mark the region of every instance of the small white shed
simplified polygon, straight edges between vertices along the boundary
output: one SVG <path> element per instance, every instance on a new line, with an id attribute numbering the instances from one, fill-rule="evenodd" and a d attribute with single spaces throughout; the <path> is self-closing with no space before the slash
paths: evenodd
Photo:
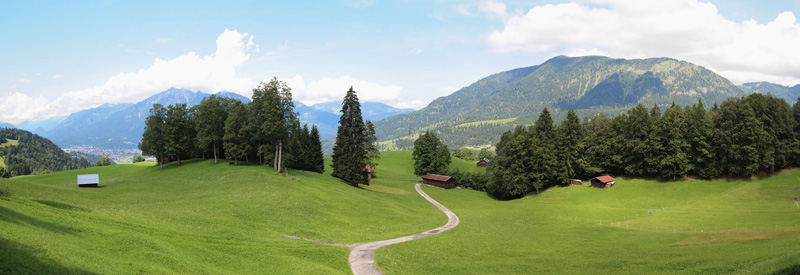
<path id="1" fill-rule="evenodd" d="M 82 175 L 78 175 L 77 178 L 77 182 L 79 187 L 98 187 L 99 183 L 99 174 L 86 174 Z"/>

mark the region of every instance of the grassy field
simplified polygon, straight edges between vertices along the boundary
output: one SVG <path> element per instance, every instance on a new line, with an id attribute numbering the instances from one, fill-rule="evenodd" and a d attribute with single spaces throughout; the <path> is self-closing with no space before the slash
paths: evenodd
<path id="1" fill-rule="evenodd" d="M 484 124 L 508 124 L 513 122 L 518 118 L 508 118 L 506 119 L 490 120 L 480 121 L 465 123 L 454 126 L 454 128 L 464 127 L 471 126 L 478 126 Z"/>
<path id="2" fill-rule="evenodd" d="M 37 274 L 78 272 L 105 273 L 279 273 L 325 274 L 350 272 L 347 261 L 348 249 L 286 238 L 282 234 L 339 242 L 359 242 L 385 239 L 420 232 L 443 224 L 447 217 L 413 191 L 414 178 L 407 163 L 409 154 L 388 155 L 381 160 L 375 184 L 364 188 L 353 188 L 325 174 L 293 171 L 286 177 L 260 166 L 231 166 L 225 162 L 215 165 L 210 161 L 187 161 L 180 167 L 169 163 L 162 171 L 153 166 L 119 165 L 0 180 L 0 189 L 12 194 L 0 199 L 0 265 L 0 273 L 28 273 Z M 102 188 L 76 188 L 76 174 L 99 173 Z"/>
<path id="3" fill-rule="evenodd" d="M 485 194 L 467 190 L 445 190 L 429 187 L 422 189 L 456 213 L 461 219 L 460 226 L 444 234 L 384 248 L 376 252 L 376 261 L 385 273 L 428 274 L 552 273 L 566 274 L 581 273 L 617 274 L 690 273 L 729 273 L 762 274 L 776 272 L 794 266 L 794 272 L 800 271 L 800 207 L 791 199 L 800 195 L 800 170 L 794 169 L 769 178 L 748 180 L 687 181 L 674 183 L 621 178 L 615 187 L 608 189 L 596 189 L 583 186 L 562 187 L 549 190 L 542 194 L 512 201 L 496 201 Z"/>
<path id="4" fill-rule="evenodd" d="M 364 242 L 398 237 L 441 226 L 448 219 L 413 190 L 414 175 L 410 152 L 384 152 L 371 186 L 353 188 L 325 174 L 293 171 L 286 177 L 261 166 L 233 166 L 223 162 L 191 160 L 178 167 L 173 163 L 161 170 L 149 163 L 101 167 L 0 180 L 0 273 L 247 273 L 338 274 L 350 272 L 347 261 L 348 249 L 286 238 L 283 234 L 336 242 Z M 512 201 L 497 201 L 478 191 L 423 187 L 426 192 L 460 216 L 460 226 L 438 235 L 379 249 L 375 254 L 378 266 L 388 274 L 587 273 L 769 273 L 800 265 L 800 207 L 791 199 L 800 195 L 800 170 L 789 170 L 766 179 L 668 182 L 621 178 L 614 188 L 602 190 L 579 186 L 556 188 L 539 195 Z M 102 188 L 76 188 L 76 174 L 99 173 Z M 473 163 L 454 158 L 451 169 L 481 171 Z"/>

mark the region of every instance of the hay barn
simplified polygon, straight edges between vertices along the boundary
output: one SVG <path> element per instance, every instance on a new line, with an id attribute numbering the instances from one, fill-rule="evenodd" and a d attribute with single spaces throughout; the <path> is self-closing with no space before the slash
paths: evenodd
<path id="1" fill-rule="evenodd" d="M 591 187 L 600 188 L 608 188 L 613 187 L 615 183 L 615 179 L 610 175 L 604 175 L 591 179 Z"/>
<path id="2" fill-rule="evenodd" d="M 85 174 L 83 175 L 77 175 L 77 183 L 79 187 L 98 187 L 99 185 L 99 174 Z"/>
<path id="3" fill-rule="evenodd" d="M 425 184 L 442 188 L 447 189 L 455 188 L 455 181 L 452 177 L 440 175 L 432 174 L 427 174 L 422 177 L 424 185 Z"/>

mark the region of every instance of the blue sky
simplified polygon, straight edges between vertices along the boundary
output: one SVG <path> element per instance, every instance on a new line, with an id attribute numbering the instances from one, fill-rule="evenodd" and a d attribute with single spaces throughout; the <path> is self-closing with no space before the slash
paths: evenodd
<path id="1" fill-rule="evenodd" d="M 699 2 L 692 0 L 636 1 L 606 0 L 579 1 L 376 1 L 352 1 L 17 1 L 5 2 L 0 14 L 0 121 L 15 123 L 64 115 L 105 103 L 137 102 L 170 86 L 212 92 L 227 90 L 249 96 L 257 83 L 275 76 L 291 84 L 295 99 L 310 104 L 341 99 L 352 84 L 363 101 L 379 101 L 398 107 L 421 108 L 437 97 L 445 96 L 485 76 L 510 69 L 539 64 L 556 55 L 598 54 L 622 58 L 671 57 L 703 65 L 738 83 L 764 80 L 791 86 L 800 83 L 800 28 L 795 16 L 800 14 L 800 1 L 723 1 Z"/>

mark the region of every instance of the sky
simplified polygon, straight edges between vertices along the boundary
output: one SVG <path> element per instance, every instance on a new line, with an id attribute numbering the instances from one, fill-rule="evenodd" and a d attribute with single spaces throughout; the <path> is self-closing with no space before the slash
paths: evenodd
<path id="1" fill-rule="evenodd" d="M 226 90 L 250 97 L 259 83 L 275 77 L 290 84 L 294 99 L 308 105 L 341 100 L 351 85 L 362 102 L 382 102 L 398 108 L 422 108 L 433 100 L 452 93 L 490 74 L 539 64 L 555 56 L 602 55 L 617 58 L 671 57 L 707 67 L 737 84 L 767 81 L 789 86 L 800 84 L 800 0 L 770 1 L 733 0 L 725 1 L 669 0 L 649 1 L 607 0 L 545 1 L 485 0 L 469 1 L 425 0 L 380 1 L 376 0 L 304 1 L 4 1 L 0 14 L 0 122 L 17 123 L 61 116 L 107 103 L 134 103 L 172 87 L 212 93 Z"/>

